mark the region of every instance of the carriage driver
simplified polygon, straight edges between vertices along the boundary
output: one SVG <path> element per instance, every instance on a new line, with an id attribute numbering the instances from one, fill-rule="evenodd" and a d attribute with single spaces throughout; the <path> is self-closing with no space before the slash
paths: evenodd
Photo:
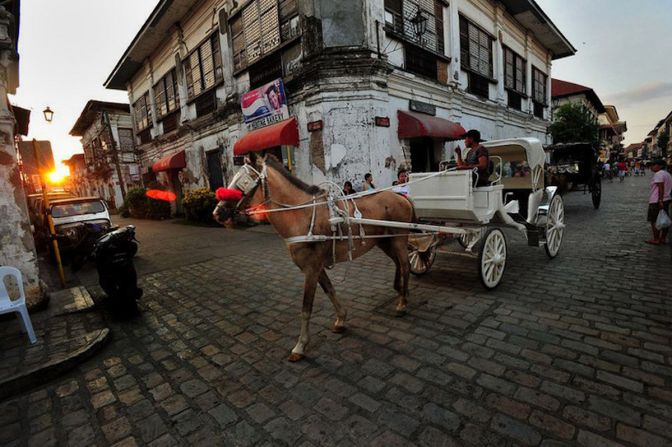
<path id="1" fill-rule="evenodd" d="M 478 178 L 475 186 L 487 186 L 489 183 L 490 171 L 489 154 L 487 149 L 479 143 L 482 142 L 479 130 L 471 129 L 464 135 L 465 141 L 465 146 L 469 149 L 462 159 L 461 148 L 457 147 L 455 151 L 457 158 L 457 170 L 471 170 L 476 168 L 478 173 Z"/>

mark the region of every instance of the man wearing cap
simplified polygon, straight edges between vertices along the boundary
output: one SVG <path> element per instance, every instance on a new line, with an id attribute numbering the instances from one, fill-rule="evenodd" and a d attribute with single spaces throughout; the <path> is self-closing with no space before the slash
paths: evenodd
<path id="1" fill-rule="evenodd" d="M 478 177 L 475 186 L 487 186 L 489 183 L 490 170 L 489 163 L 489 154 L 487 148 L 481 145 L 481 136 L 479 130 L 471 129 L 465 135 L 465 146 L 469 149 L 465 155 L 463 160 L 460 147 L 456 148 L 455 152 L 457 156 L 457 170 L 468 170 L 477 169 Z"/>
<path id="2" fill-rule="evenodd" d="M 666 240 L 668 229 L 658 230 L 655 225 L 658 214 L 661 210 L 669 213 L 670 204 L 672 200 L 672 176 L 664 168 L 666 163 L 662 160 L 655 160 L 651 169 L 654 173 L 650 186 L 649 204 L 647 220 L 651 223 L 653 234 L 653 239 L 645 242 L 654 245 L 664 245 Z"/>

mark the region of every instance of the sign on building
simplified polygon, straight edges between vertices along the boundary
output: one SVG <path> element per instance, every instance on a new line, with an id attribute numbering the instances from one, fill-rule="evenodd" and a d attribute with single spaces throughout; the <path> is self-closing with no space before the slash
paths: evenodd
<path id="1" fill-rule="evenodd" d="M 244 94 L 241 99 L 241 105 L 244 121 L 250 129 L 255 129 L 269 125 L 287 119 L 289 116 L 287 102 L 283 81 L 279 78 L 271 82 Z"/>

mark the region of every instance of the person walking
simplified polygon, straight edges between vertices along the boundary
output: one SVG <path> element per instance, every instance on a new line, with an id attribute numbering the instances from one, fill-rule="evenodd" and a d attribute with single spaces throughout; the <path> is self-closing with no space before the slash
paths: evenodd
<path id="1" fill-rule="evenodd" d="M 622 160 L 620 161 L 619 161 L 617 165 L 618 169 L 619 182 L 623 182 L 625 178 L 627 169 L 627 167 L 626 163 Z"/>
<path id="2" fill-rule="evenodd" d="M 668 234 L 668 229 L 657 230 L 655 223 L 659 213 L 663 211 L 669 214 L 670 204 L 672 200 L 672 175 L 665 170 L 665 162 L 662 160 L 655 160 L 652 165 L 651 169 L 654 174 L 650 183 L 650 189 L 647 219 L 651 225 L 653 235 L 653 239 L 644 242 L 653 245 L 664 245 Z"/>

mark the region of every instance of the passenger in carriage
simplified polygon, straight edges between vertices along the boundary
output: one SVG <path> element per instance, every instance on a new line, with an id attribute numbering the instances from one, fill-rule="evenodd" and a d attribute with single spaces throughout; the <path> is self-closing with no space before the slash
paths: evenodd
<path id="1" fill-rule="evenodd" d="M 491 173 L 490 166 L 489 153 L 487 149 L 479 143 L 482 142 L 479 130 L 471 129 L 464 135 L 465 141 L 465 146 L 469 149 L 463 159 L 460 147 L 456 148 L 455 152 L 457 156 L 457 170 L 470 170 L 477 169 L 478 177 L 475 181 L 475 187 L 486 186 L 489 184 L 489 177 Z"/>
<path id="2" fill-rule="evenodd" d="M 398 172 L 398 179 L 392 183 L 396 187 L 392 190 L 395 192 L 401 194 L 408 197 L 409 192 L 407 183 L 408 181 L 408 176 L 409 174 L 407 169 L 401 168 Z"/>

